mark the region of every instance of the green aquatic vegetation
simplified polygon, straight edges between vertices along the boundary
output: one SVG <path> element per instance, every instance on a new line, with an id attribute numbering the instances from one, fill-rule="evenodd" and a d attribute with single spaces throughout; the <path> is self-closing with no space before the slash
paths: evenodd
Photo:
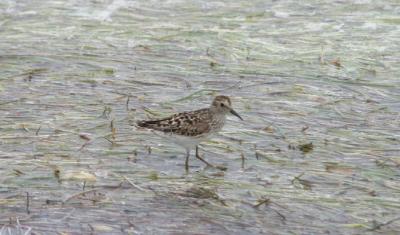
<path id="1" fill-rule="evenodd" d="M 306 154 L 310 152 L 314 149 L 314 146 L 312 142 L 305 144 L 301 144 L 297 146 L 299 150 L 303 152 L 305 154 Z"/>
<path id="2" fill-rule="evenodd" d="M 151 172 L 148 177 L 150 180 L 155 181 L 159 180 L 159 176 L 157 172 Z"/>
<path id="3" fill-rule="evenodd" d="M 398 178 L 399 159 L 398 134 L 399 67 L 398 62 L 398 14 L 394 1 L 323 2 L 315 1 L 312 5 L 298 1 L 170 1 L 166 2 L 142 1 L 64 1 L 1 1 L 0 60 L 0 229 L 9 229 L 13 232 L 43 234 L 58 232 L 78 234 L 94 233 L 161 234 L 176 233 L 217 234 L 364 234 L 369 233 L 398 234 L 399 189 Z M 136 120 L 165 117 L 172 113 L 206 107 L 214 96 L 219 94 L 232 96 L 233 106 L 245 120 L 239 121 L 229 117 L 222 132 L 201 146 L 205 159 L 228 168 L 224 171 L 206 168 L 192 156 L 190 174 L 183 171 L 184 150 L 161 137 L 135 127 Z"/>

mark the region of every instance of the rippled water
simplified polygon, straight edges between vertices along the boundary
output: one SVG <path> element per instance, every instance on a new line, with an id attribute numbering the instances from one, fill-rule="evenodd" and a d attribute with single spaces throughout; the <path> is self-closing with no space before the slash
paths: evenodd
<path id="1" fill-rule="evenodd" d="M 400 114 L 400 39 L 400 6 L 398 1 L 310 1 L 303 3 L 296 1 L 131 1 L 125 0 L 17 1 L 0 1 L 0 234 L 28 231 L 38 234 L 54 233 L 205 234 L 398 234 L 400 230 Z M 231 117 L 220 135 L 200 147 L 209 162 L 227 166 L 226 172 L 209 169 L 193 157 L 189 175 L 184 170 L 184 150 L 146 131 L 138 130 L 129 124 L 139 119 L 161 117 L 175 112 L 207 107 L 215 94 L 231 95 L 235 108 L 246 121 Z"/>

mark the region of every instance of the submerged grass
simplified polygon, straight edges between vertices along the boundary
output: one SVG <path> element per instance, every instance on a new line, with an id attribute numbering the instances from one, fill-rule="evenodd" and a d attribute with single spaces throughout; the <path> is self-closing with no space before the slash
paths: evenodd
<path id="1" fill-rule="evenodd" d="M 397 234 L 400 230 L 399 211 L 400 199 L 398 142 L 399 122 L 399 61 L 396 53 L 400 50 L 397 40 L 400 36 L 396 1 L 374 2 L 330 2 L 314 1 L 312 5 L 294 1 L 171 1 L 167 3 L 148 1 L 72 1 L 60 3 L 52 1 L 15 1 L 0 2 L 0 48 L 0 130 L 0 234 L 81 233 L 172 234 L 185 232 L 196 234 Z M 191 156 L 189 174 L 184 171 L 184 150 L 150 133 L 135 128 L 134 123 L 139 119 L 163 117 L 176 112 L 206 107 L 217 93 L 232 96 L 233 105 L 245 121 L 229 118 L 223 132 L 201 146 L 201 152 L 208 161 L 229 168 L 223 172 L 208 168 Z"/>

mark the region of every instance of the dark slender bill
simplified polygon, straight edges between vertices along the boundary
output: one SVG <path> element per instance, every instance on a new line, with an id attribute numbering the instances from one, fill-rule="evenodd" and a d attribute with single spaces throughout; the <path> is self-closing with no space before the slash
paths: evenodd
<path id="1" fill-rule="evenodd" d="M 241 117 L 235 110 L 231 109 L 230 113 L 234 115 L 240 119 L 243 120 Z"/>

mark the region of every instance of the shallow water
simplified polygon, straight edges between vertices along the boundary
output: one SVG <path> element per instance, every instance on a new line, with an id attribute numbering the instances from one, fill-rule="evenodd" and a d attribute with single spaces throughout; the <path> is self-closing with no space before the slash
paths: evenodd
<path id="1" fill-rule="evenodd" d="M 366 0 L 299 3 L 295 1 L 131 1 L 123 0 L 81 1 L 9 1 L 0 1 L 0 222 L 0 233 L 31 231 L 37 234 L 58 233 L 199 234 L 395 234 L 400 233 L 400 144 L 400 65 L 400 6 L 397 0 L 380 2 Z M 246 121 L 230 117 L 222 133 L 200 147 L 207 161 L 228 167 L 226 173 L 207 168 L 193 157 L 189 175 L 184 172 L 184 150 L 146 131 L 138 130 L 129 124 L 139 119 L 160 117 L 181 111 L 207 107 L 216 93 L 232 96 L 234 107 Z"/>

